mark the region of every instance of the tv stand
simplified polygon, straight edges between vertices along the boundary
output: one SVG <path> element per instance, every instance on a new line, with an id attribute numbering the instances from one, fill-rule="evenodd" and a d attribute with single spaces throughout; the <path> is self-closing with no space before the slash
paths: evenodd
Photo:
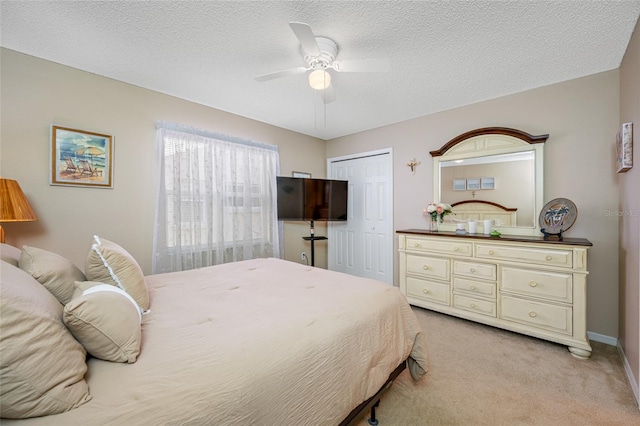
<path id="1" fill-rule="evenodd" d="M 325 240 L 329 239 L 325 236 L 315 236 L 314 231 L 314 221 L 310 221 L 310 236 L 306 237 L 301 237 L 306 241 L 310 241 L 311 245 L 311 266 L 315 266 L 314 242 L 320 240 Z"/>

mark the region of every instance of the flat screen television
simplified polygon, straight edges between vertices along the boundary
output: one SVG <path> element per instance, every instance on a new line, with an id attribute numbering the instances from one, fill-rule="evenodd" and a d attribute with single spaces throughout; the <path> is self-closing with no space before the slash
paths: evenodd
<path id="1" fill-rule="evenodd" d="M 322 179 L 281 177 L 277 178 L 277 206 L 278 220 L 289 221 L 347 221 L 348 181 Z"/>

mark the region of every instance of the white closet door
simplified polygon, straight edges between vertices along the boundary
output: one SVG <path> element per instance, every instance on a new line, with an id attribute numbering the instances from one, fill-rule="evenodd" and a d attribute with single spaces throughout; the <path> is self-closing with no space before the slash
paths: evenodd
<path id="1" fill-rule="evenodd" d="M 393 285 L 393 238 L 392 155 L 390 150 L 371 153 L 364 153 L 348 157 L 329 159 L 328 164 L 330 179 L 349 180 L 348 211 L 347 222 L 331 222 L 328 228 L 328 265 L 329 269 L 364 277 L 376 279 Z"/>

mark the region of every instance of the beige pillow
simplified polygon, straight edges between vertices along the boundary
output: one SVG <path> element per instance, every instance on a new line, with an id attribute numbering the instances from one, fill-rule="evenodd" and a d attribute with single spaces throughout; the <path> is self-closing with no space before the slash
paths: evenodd
<path id="1" fill-rule="evenodd" d="M 114 285 L 126 291 L 138 304 L 142 310 L 147 311 L 150 307 L 148 290 L 143 273 L 140 267 L 133 257 L 124 249 L 120 246 L 110 241 L 94 236 L 95 242 L 89 251 L 85 264 L 85 268 L 86 280 L 100 282 Z"/>
<path id="2" fill-rule="evenodd" d="M 18 248 L 4 243 L 0 243 L 0 259 L 13 265 L 14 266 L 18 266 L 19 258 L 20 260 L 21 250 Z"/>
<path id="3" fill-rule="evenodd" d="M 75 281 L 83 281 L 86 279 L 82 271 L 78 268 L 69 260 L 55 253 L 34 247 L 24 246 L 21 253 L 19 263 L 19 267 L 37 280 L 59 300 L 63 305 L 69 302 L 73 295 Z"/>
<path id="4" fill-rule="evenodd" d="M 62 322 L 62 307 L 56 298 L 26 272 L 5 262 L 1 263 L 0 308 L 2 315 L 2 331 L 0 335 L 0 411 L 3 418 L 24 418 L 54 414 L 70 410 L 83 404 L 91 399 L 84 377 L 87 370 L 86 361 L 86 351 L 74 338 Z"/>
<path id="5" fill-rule="evenodd" d="M 124 291 L 112 285 L 92 282 L 77 282 L 76 287 L 82 291 L 81 295 L 70 302 L 65 306 L 63 315 L 64 323 L 74 336 L 92 356 L 108 361 L 134 363 L 140 353 L 141 337 L 141 314 L 138 306 L 131 296 Z"/>

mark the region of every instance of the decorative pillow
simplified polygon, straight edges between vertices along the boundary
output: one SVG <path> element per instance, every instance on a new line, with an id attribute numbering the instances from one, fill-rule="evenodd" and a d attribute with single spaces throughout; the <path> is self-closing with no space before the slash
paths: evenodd
<path id="1" fill-rule="evenodd" d="M 126 291 L 137 303 L 146 312 L 150 307 L 148 290 L 143 273 L 140 267 L 133 257 L 124 249 L 120 246 L 110 241 L 94 236 L 96 242 L 92 247 L 88 254 L 85 264 L 86 280 L 100 282 L 114 285 Z"/>
<path id="2" fill-rule="evenodd" d="M 76 286 L 83 293 L 65 306 L 63 315 L 64 323 L 74 336 L 92 356 L 108 361 L 134 363 L 140 353 L 141 337 L 141 314 L 138 305 L 129 294 L 113 285 L 93 282 L 76 282 Z"/>
<path id="3" fill-rule="evenodd" d="M 19 258 L 20 260 L 21 250 L 18 248 L 4 243 L 0 243 L 0 258 L 1 260 L 11 264 L 14 266 L 18 266 Z"/>
<path id="4" fill-rule="evenodd" d="M 69 302 L 73 295 L 75 281 L 83 281 L 86 279 L 82 271 L 78 268 L 69 260 L 55 253 L 34 247 L 24 246 L 20 256 L 19 267 L 37 280 L 59 300 L 63 305 Z"/>
<path id="5" fill-rule="evenodd" d="M 24 418 L 54 414 L 70 410 L 83 404 L 91 399 L 84 377 L 87 370 L 86 361 L 86 351 L 74 338 L 62 322 L 62 307 L 56 298 L 26 272 L 5 262 L 0 265 L 2 272 L 0 290 L 0 309 L 2 313 L 2 329 L 0 335 L 0 411 L 3 418 Z"/>

